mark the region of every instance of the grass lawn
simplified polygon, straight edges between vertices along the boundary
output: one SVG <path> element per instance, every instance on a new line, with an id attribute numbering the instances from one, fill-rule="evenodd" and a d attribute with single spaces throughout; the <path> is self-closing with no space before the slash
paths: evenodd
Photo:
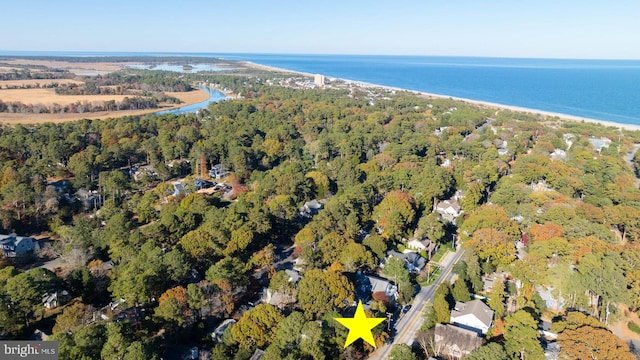
<path id="1" fill-rule="evenodd" d="M 630 330 L 638 334 L 640 334 L 640 326 L 634 322 L 632 321 L 633 322 L 629 322 L 627 325 Z"/>
<path id="2" fill-rule="evenodd" d="M 433 284 L 438 277 L 442 272 L 442 269 L 439 267 L 433 266 L 433 270 L 430 275 L 427 279 L 427 276 L 424 276 L 424 279 L 420 280 L 420 278 L 416 279 L 419 285 L 423 287 Z"/>
<path id="3" fill-rule="evenodd" d="M 443 246 L 440 246 L 432 258 L 431 261 L 435 262 L 439 262 L 445 254 L 449 251 L 449 247 L 447 246 L 441 245 Z"/>

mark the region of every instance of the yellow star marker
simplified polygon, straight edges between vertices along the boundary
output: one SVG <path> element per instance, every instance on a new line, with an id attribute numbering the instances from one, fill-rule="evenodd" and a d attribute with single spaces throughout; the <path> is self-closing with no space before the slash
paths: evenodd
<path id="1" fill-rule="evenodd" d="M 361 338 L 375 348 L 376 346 L 371 330 L 376 326 L 385 320 L 385 318 L 368 318 L 365 313 L 361 301 L 359 301 L 355 314 L 353 318 L 333 318 L 338 322 L 349 329 L 349 332 L 344 347 L 346 348 L 356 340 Z"/>

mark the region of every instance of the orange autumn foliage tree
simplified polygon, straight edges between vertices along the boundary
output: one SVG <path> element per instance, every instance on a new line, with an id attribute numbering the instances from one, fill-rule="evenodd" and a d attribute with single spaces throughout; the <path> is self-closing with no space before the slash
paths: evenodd
<path id="1" fill-rule="evenodd" d="M 562 226 L 555 224 L 551 222 L 547 222 L 544 224 L 534 224 L 531 228 L 531 232 L 534 241 L 547 241 L 552 238 L 557 237 L 563 237 L 563 230 Z"/>
<path id="2" fill-rule="evenodd" d="M 188 301 L 187 290 L 181 286 L 177 286 L 166 291 L 162 294 L 159 300 L 159 305 L 155 310 L 155 316 L 158 318 L 171 323 L 172 322 L 181 327 L 191 315 L 191 311 L 188 307 Z"/>
<path id="3" fill-rule="evenodd" d="M 159 299 L 159 305 L 163 305 L 169 298 L 173 298 L 177 300 L 178 304 L 182 307 L 187 307 L 188 302 L 187 291 L 183 286 L 178 286 L 173 288 L 169 289 L 162 294 Z"/>
<path id="4" fill-rule="evenodd" d="M 564 320 L 553 324 L 552 331 L 559 333 L 558 342 L 561 348 L 560 354 L 563 358 L 580 359 L 601 359 L 605 360 L 610 359 L 631 360 L 636 358 L 630 352 L 628 347 L 624 341 L 609 331 L 604 324 L 592 317 L 583 314 L 579 312 L 569 312 Z"/>
<path id="5" fill-rule="evenodd" d="M 497 266 L 504 266 L 510 264 L 514 259 L 515 261 L 516 249 L 514 243 L 502 232 L 494 229 L 484 228 L 474 232 L 472 237 L 464 245 L 468 248 L 472 249 L 477 254 L 479 258 L 485 261 L 494 263 Z"/>

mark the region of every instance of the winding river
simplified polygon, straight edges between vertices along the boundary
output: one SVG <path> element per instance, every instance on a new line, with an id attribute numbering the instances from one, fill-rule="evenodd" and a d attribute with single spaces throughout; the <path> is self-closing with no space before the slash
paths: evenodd
<path id="1" fill-rule="evenodd" d="M 209 98 L 207 100 L 173 109 L 160 111 L 155 113 L 159 115 L 166 114 L 176 114 L 193 113 L 203 108 L 206 108 L 211 102 L 216 102 L 230 98 L 221 92 L 217 90 L 213 90 L 206 88 L 198 88 L 201 90 L 205 91 L 209 94 Z"/>

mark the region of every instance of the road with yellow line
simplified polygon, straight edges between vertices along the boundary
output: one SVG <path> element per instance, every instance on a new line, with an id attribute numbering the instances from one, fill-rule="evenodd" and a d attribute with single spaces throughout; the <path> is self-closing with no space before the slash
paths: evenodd
<path id="1" fill-rule="evenodd" d="M 369 356 L 369 359 L 376 360 L 386 360 L 388 357 L 393 345 L 404 343 L 410 345 L 413 343 L 416 334 L 423 323 L 423 319 L 422 315 L 425 308 L 432 300 L 438 285 L 444 281 L 451 279 L 453 266 L 463 257 L 464 250 L 461 248 L 456 251 L 454 256 L 448 264 L 446 264 L 441 274 L 432 285 L 426 287 L 422 287 L 419 293 L 415 296 L 412 308 L 401 318 L 397 322 L 395 326 L 396 334 L 392 343 L 379 348 Z"/>

